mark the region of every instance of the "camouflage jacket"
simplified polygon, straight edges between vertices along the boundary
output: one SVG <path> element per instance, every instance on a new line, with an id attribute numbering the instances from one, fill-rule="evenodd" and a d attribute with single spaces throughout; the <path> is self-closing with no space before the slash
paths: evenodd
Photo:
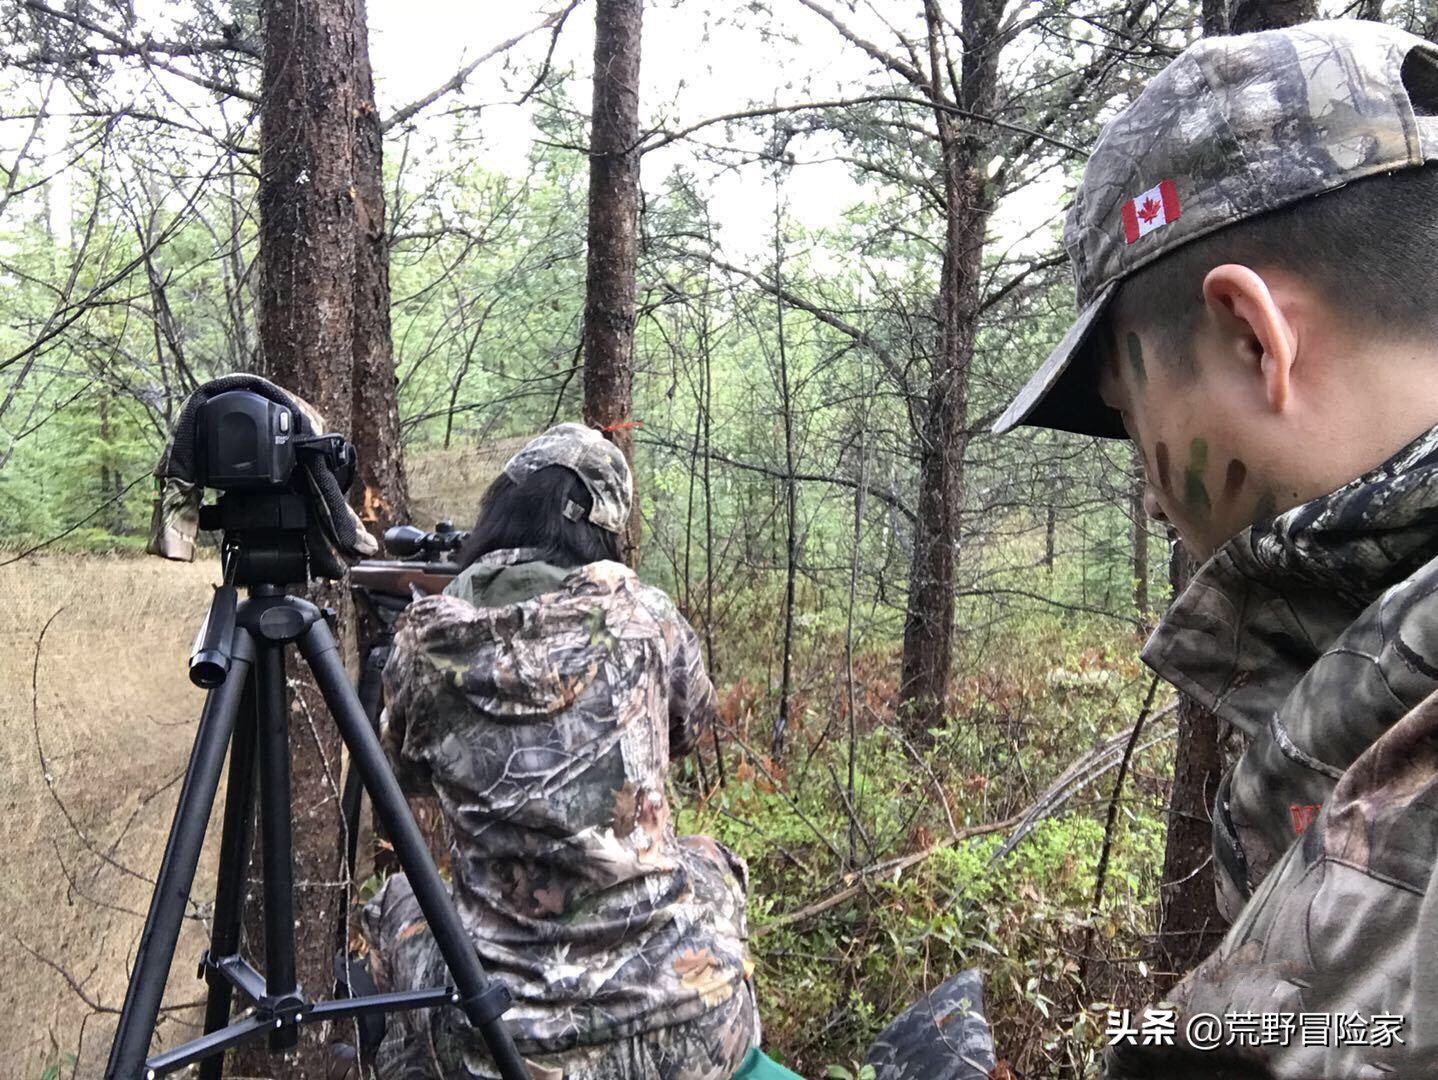
<path id="1" fill-rule="evenodd" d="M 1176 1047 L 1117 1045 L 1108 1056 L 1108 1077 L 1275 1076 L 1305 1079 L 1438 1076 L 1438 768 L 1438 440 L 1436 427 L 1367 475 L 1231 540 L 1201 569 L 1150 640 L 1143 657 L 1160 674 L 1244 733 L 1248 747 L 1220 787 L 1214 813 L 1215 867 L 1220 908 L 1233 924 L 1219 948 L 1168 996 L 1178 1010 Z M 1329 1025 L 1328 1036 L 1278 1033 L 1256 1047 L 1223 1018 L 1249 1013 Z M 1203 1012 L 1220 1018 L 1234 1044 L 1218 1050 L 1196 1050 L 1185 1037 L 1187 1019 Z M 1374 1017 L 1402 1017 L 1398 1040 L 1374 1036 Z"/>
<path id="2" fill-rule="evenodd" d="M 617 1039 L 696 1018 L 730 999 L 748 973 L 744 864 L 707 836 L 675 837 L 664 787 L 670 756 L 686 751 L 713 716 L 715 698 L 694 632 L 663 592 L 643 584 L 623 565 L 599 561 L 566 573 L 533 561 L 529 552 L 513 551 L 485 556 L 444 594 L 414 602 L 400 623 L 384 676 L 386 746 L 407 789 L 437 795 L 450 837 L 453 897 L 487 968 L 503 978 L 517 1001 L 506 1019 L 525 1052 L 556 1051 Z M 379 941 L 380 969 L 393 942 Z M 401 939 L 415 928 L 389 928 Z"/>

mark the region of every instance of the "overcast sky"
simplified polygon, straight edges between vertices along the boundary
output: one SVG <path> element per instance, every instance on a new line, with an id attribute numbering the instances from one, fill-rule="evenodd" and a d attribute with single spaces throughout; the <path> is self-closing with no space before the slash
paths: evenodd
<path id="1" fill-rule="evenodd" d="M 641 124 L 676 128 L 754 106 L 839 98 L 859 93 L 872 78 L 873 63 L 797 0 L 769 0 L 770 13 L 754 12 L 738 0 L 647 0 L 643 18 Z M 539 23 L 559 0 L 369 0 L 371 55 L 382 116 L 431 93 L 468 62 Z M 481 105 L 482 144 L 465 148 L 488 168 L 522 175 L 531 141 L 540 134 L 531 122 L 532 108 L 512 105 L 549 44 L 549 31 L 540 31 L 475 71 L 462 90 L 430 106 L 416 123 L 422 136 L 442 138 L 452 125 L 441 114 L 454 104 Z M 694 144 L 681 141 L 642 157 L 643 185 L 654 192 L 677 164 L 690 168 L 706 191 L 725 254 L 737 262 L 767 261 L 771 249 L 775 194 L 765 165 L 723 154 L 724 164 L 705 163 Z M 836 147 L 813 137 L 791 144 L 799 163 L 785 178 L 782 197 L 789 216 L 812 228 L 836 224 L 846 208 L 873 196 L 850 178 L 848 166 L 826 158 Z M 1036 235 L 1019 250 L 1045 250 L 1051 243 L 1044 225 L 1059 220 L 1063 193 L 1057 177 L 1006 201 L 993 221 L 993 230 L 1006 245 L 1034 230 Z M 574 73 L 567 89 L 577 108 L 589 110 L 595 6 L 587 0 L 567 19 L 555 57 L 555 67 Z M 186 11 L 172 0 L 134 0 L 142 25 L 158 39 L 169 38 Z M 203 111 L 214 103 L 204 90 L 161 74 L 172 100 Z M 64 172 L 51 190 L 51 212 L 63 233 L 68 225 L 72 191 Z M 843 17 L 886 48 L 893 40 L 892 33 L 863 9 Z M 54 126 L 44 137 L 52 169 L 64 162 L 65 132 Z M 26 124 L 0 124 L 0 140 L 8 146 L 26 135 Z M 915 17 L 918 4 L 881 0 L 881 9 Z M 725 127 L 717 124 L 695 137 L 723 145 Z"/>
<path id="2" fill-rule="evenodd" d="M 793 0 L 771 0 L 773 16 L 743 12 L 741 25 L 726 13 L 748 6 L 731 1 L 653 0 L 645 6 L 641 71 L 641 123 L 676 127 L 762 103 L 812 100 L 856 94 L 870 74 L 872 63 L 818 17 Z M 522 0 L 370 0 L 371 51 L 382 115 L 425 95 L 467 62 L 535 24 L 556 5 Z M 643 157 L 643 183 L 652 191 L 678 162 L 694 167 L 707 181 L 713 213 L 731 257 L 758 257 L 771 243 L 774 192 L 760 163 L 722 170 L 697 163 L 693 147 L 678 143 Z M 799 149 L 801 163 L 786 181 L 783 196 L 790 214 L 808 226 L 834 224 L 845 208 L 865 198 L 843 164 L 822 159 L 827 148 L 812 143 Z M 518 173 L 531 138 L 538 134 L 526 109 L 498 105 L 483 112 L 484 165 Z M 579 107 L 588 110 L 594 22 L 594 5 L 585 2 L 571 15 L 562 34 L 555 64 L 571 67 L 576 76 L 570 91 Z M 1004 208 L 995 228 L 1005 237 L 1015 236 L 1057 216 L 1057 187 L 1049 186 Z M 513 101 L 500 60 L 487 61 L 465 86 L 464 99 L 470 103 Z M 544 32 L 528 39 L 514 50 L 525 66 L 541 57 L 549 39 Z M 699 137 L 722 142 L 725 129 L 716 125 Z M 874 40 L 884 41 L 884 29 L 875 25 Z M 510 86 L 522 82 L 510 71 Z"/>

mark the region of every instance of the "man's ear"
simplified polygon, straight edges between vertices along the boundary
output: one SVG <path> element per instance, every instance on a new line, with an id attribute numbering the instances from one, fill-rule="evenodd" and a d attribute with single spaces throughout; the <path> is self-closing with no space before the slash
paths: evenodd
<path id="1" fill-rule="evenodd" d="M 1298 343 L 1296 328 L 1280 308 L 1265 280 L 1249 267 L 1238 264 L 1222 264 L 1210 270 L 1203 281 L 1202 292 L 1206 304 L 1219 323 L 1220 333 L 1232 337 L 1244 360 L 1257 366 L 1262 377 L 1267 402 L 1274 411 L 1281 411 L 1287 407 Z"/>

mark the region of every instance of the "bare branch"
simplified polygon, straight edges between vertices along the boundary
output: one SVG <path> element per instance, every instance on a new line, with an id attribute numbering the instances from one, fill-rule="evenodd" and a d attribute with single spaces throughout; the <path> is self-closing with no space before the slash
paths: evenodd
<path id="1" fill-rule="evenodd" d="M 419 99 L 399 109 L 380 124 L 382 133 L 404 123 L 447 94 L 459 90 L 471 74 L 484 62 L 507 51 L 531 35 L 547 28 L 560 28 L 580 0 L 571 0 L 565 7 L 549 14 L 537 24 L 502 42 L 463 67 L 444 83 Z"/>
<path id="2" fill-rule="evenodd" d="M 888 103 L 909 105 L 987 124 L 1049 144 L 1081 159 L 1087 159 L 1088 151 L 1070 142 L 1029 127 L 985 115 L 940 101 L 930 101 L 901 94 L 875 94 L 856 97 L 747 109 L 702 120 L 673 132 L 664 133 L 656 142 L 641 148 L 642 153 L 661 148 L 714 124 L 814 110 L 851 107 L 859 105 Z"/>
<path id="3" fill-rule="evenodd" d="M 919 69 L 881 49 L 875 44 L 861 37 L 832 11 L 812 0 L 797 0 L 800 4 L 819 15 L 831 24 L 843 38 L 861 49 L 879 64 L 899 75 L 916 88 L 930 97 L 936 96 L 937 88 L 930 84 Z"/>

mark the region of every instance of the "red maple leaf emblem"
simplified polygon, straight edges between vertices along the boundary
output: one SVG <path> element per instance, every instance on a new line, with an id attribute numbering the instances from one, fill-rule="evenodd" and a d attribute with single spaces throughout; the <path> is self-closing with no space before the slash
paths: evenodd
<path id="1" fill-rule="evenodd" d="M 1156 218 L 1160 210 L 1160 204 L 1150 196 L 1143 203 L 1137 210 L 1137 215 L 1145 224 L 1150 223 Z"/>

